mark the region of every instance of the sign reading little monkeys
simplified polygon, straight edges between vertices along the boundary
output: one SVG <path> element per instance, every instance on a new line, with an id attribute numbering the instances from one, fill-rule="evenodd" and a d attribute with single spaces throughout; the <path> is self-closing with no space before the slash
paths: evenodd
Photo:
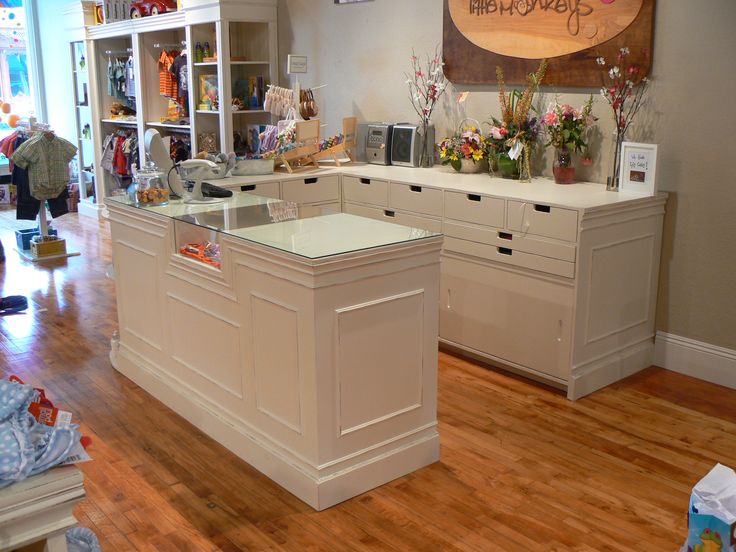
<path id="1" fill-rule="evenodd" d="M 600 86 L 600 73 L 594 58 L 601 56 L 614 58 L 620 47 L 628 47 L 644 70 L 643 77 L 649 70 L 655 0 L 444 0 L 444 23 L 443 54 L 445 61 L 445 74 L 451 82 L 480 83 L 495 82 L 495 65 L 502 65 L 508 83 L 524 83 L 527 74 L 534 71 L 543 57 L 551 60 L 544 83 L 562 86 Z"/>

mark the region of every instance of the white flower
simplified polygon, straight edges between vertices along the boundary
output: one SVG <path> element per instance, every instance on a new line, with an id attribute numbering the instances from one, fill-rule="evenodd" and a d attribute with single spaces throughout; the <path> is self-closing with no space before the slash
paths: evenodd
<path id="1" fill-rule="evenodd" d="M 628 81 L 627 79 L 626 84 L 628 88 L 633 88 L 633 82 L 629 80 Z"/>
<path id="2" fill-rule="evenodd" d="M 620 48 L 620 53 L 623 55 L 627 55 L 630 53 L 630 49 L 627 47 L 624 47 Z"/>
<path id="3" fill-rule="evenodd" d="M 606 97 L 607 93 L 607 90 L 605 88 L 601 88 L 600 91 L 601 96 Z"/>
<path id="4" fill-rule="evenodd" d="M 609 70 L 609 75 L 611 79 L 617 78 L 620 74 L 620 70 L 618 66 L 615 66 L 610 69 Z"/>
<path id="5" fill-rule="evenodd" d="M 413 82 L 411 79 L 407 79 L 405 82 L 405 83 L 410 85 L 414 83 Z"/>
<path id="6" fill-rule="evenodd" d="M 596 59 L 596 63 L 599 65 L 605 65 L 605 58 L 603 57 L 599 57 Z"/>

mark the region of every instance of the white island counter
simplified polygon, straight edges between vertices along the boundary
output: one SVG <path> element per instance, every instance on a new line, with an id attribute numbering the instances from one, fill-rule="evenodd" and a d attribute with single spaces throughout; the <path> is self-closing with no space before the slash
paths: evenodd
<path id="1" fill-rule="evenodd" d="M 175 203 L 161 207 L 138 208 L 123 198 L 108 199 L 119 319 L 119 338 L 113 340 L 111 359 L 115 368 L 269 477 L 316 509 L 323 509 L 438 460 L 439 455 L 436 410 L 439 266 L 442 237 L 438 234 L 340 213 L 315 214 L 288 202 L 239 193 L 223 204 L 206 206 Z"/>

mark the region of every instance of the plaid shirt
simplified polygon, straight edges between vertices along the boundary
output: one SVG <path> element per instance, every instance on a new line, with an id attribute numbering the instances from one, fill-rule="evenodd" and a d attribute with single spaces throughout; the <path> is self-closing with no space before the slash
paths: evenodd
<path id="1" fill-rule="evenodd" d="M 77 153 L 77 148 L 66 140 L 50 133 L 40 132 L 14 150 L 12 161 L 18 166 L 28 171 L 29 183 L 31 195 L 35 198 L 41 200 L 56 198 L 62 193 L 69 181 L 69 163 Z"/>

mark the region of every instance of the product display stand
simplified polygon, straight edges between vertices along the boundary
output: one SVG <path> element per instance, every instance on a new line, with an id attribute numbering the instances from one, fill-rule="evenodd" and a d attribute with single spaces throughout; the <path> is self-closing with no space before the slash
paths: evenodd
<path id="1" fill-rule="evenodd" d="M 30 250 L 15 249 L 24 260 L 34 262 L 38 262 L 47 260 L 65 258 L 73 256 L 79 256 L 80 252 L 67 252 L 65 241 L 61 238 L 47 243 L 57 243 L 61 241 L 63 245 L 63 251 L 53 252 L 49 252 L 49 254 L 34 254 L 32 246 Z M 38 216 L 38 226 L 41 236 L 45 238 L 49 237 L 48 223 L 46 213 L 46 201 L 41 199 L 41 203 Z M 37 123 L 33 120 L 29 125 L 32 132 L 53 132 L 48 125 Z"/>
<path id="2" fill-rule="evenodd" d="M 308 121 L 300 121 L 296 122 L 296 142 L 298 146 L 278 156 L 276 160 L 276 164 L 282 164 L 289 173 L 293 173 L 295 167 L 300 167 L 302 162 L 306 160 L 308 164 L 303 166 L 311 165 L 316 168 L 320 168 L 314 156 L 319 152 L 320 124 L 320 119 L 313 119 Z"/>
<path id="3" fill-rule="evenodd" d="M 328 158 L 332 158 L 337 167 L 342 167 L 340 159 L 342 154 L 348 157 L 349 162 L 354 161 L 354 157 L 353 150 L 356 146 L 357 117 L 348 117 L 343 119 L 343 142 L 330 148 L 321 151 L 313 156 L 316 160 Z"/>

